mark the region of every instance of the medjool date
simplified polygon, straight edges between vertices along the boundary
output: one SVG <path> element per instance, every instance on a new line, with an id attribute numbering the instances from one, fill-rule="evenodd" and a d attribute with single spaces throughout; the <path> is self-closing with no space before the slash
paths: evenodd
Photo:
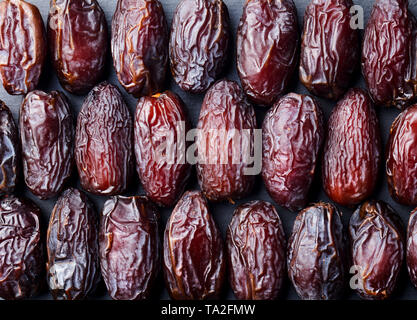
<path id="1" fill-rule="evenodd" d="M 280 205 L 288 208 L 293 211 L 303 208 L 308 200 L 308 193 L 314 177 L 316 168 L 324 138 L 324 121 L 321 109 L 314 100 L 308 96 L 291 93 L 280 99 L 266 115 L 263 125 L 263 159 L 262 174 L 265 185 L 272 198 Z"/>
<path id="2" fill-rule="evenodd" d="M 20 130 L 23 158 L 23 171 L 26 184 L 30 191 L 41 199 L 45 199 L 53 197 L 60 193 L 71 175 L 73 168 L 73 157 L 74 125 L 72 113 L 68 105 L 66 97 L 61 93 L 57 91 L 53 91 L 49 94 L 42 91 L 32 91 L 25 98 L 21 106 L 20 113 Z"/>
<path id="3" fill-rule="evenodd" d="M 230 41 L 229 18 L 227 7 L 222 0 L 182 0 L 178 5 L 174 15 L 170 40 L 170 53 L 171 69 L 173 77 L 176 82 L 183 90 L 195 93 L 200 93 L 204 92 L 211 86 L 224 70 L 227 59 L 228 50 Z"/>
<path id="4" fill-rule="evenodd" d="M 417 288 L 417 211 L 415 208 L 411 214 L 409 218 L 408 228 L 407 233 L 406 256 L 408 272 L 413 285 Z"/>
<path id="5" fill-rule="evenodd" d="M 262 201 L 255 201 L 239 206 L 235 211 L 227 232 L 227 243 L 229 267 L 229 274 L 231 286 L 237 298 L 245 300 L 271 300 L 277 298 L 281 290 L 286 270 L 286 242 L 283 228 L 280 217 L 274 207 L 269 203 Z"/>

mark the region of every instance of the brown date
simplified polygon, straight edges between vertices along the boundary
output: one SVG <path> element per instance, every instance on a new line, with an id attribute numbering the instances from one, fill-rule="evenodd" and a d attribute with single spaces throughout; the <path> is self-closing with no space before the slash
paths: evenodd
<path id="1" fill-rule="evenodd" d="M 52 295 L 54 299 L 63 300 L 75 300 L 82 299 L 89 295 L 95 288 L 99 279 L 98 223 L 97 214 L 93 205 L 84 193 L 76 189 L 70 188 L 65 191 L 60 197 L 55 205 L 50 218 L 47 234 L 47 252 L 48 260 L 46 268 L 47 270 L 47 280 Z"/>
<path id="2" fill-rule="evenodd" d="M 216 299 L 220 295 L 225 273 L 225 260 L 221 235 L 209 211 L 207 202 L 200 191 L 189 191 L 184 194 L 175 207 L 166 227 L 164 239 L 164 271 L 167 289 L 172 299 L 181 300 L 197 300 Z"/>
<path id="3" fill-rule="evenodd" d="M 53 64 L 61 84 L 65 89 L 72 93 L 81 94 L 87 93 L 90 89 L 99 82 L 104 75 L 108 43 L 107 25 L 104 13 L 96 0 L 52 0 L 51 2 L 47 26 L 50 55 L 52 58 Z"/>
<path id="4" fill-rule="evenodd" d="M 0 74 L 4 87 L 8 93 L 16 95 L 25 94 L 35 89 L 38 85 L 44 64 L 47 50 L 46 35 L 42 18 L 37 7 L 29 3 L 22 0 L 5 0 L 0 3 Z"/>
<path id="5" fill-rule="evenodd" d="M 417 34 L 414 30 L 417 26 L 415 18 L 408 9 L 408 0 L 376 0 L 365 33 L 362 54 L 362 70 L 371 96 L 376 104 L 384 106 L 395 106 L 399 108 L 404 108 L 413 100 L 417 97 L 417 51 L 416 46 Z"/>
<path id="6" fill-rule="evenodd" d="M 386 163 L 386 171 L 388 182 L 389 191 L 394 200 L 405 205 L 417 205 L 417 169 L 416 165 L 417 155 L 417 105 L 413 105 L 404 111 L 396 118 L 391 127 L 390 134 L 387 146 Z"/>
<path id="7" fill-rule="evenodd" d="M 301 211 L 295 221 L 292 234 L 289 240 L 288 249 L 288 274 L 299 296 L 304 300 L 332 300 L 340 298 L 343 292 L 345 280 L 346 258 L 346 249 L 344 245 L 345 238 L 343 232 L 343 227 L 341 218 L 341 214 L 337 208 L 330 204 L 322 203 L 318 203 Z"/>
<path id="8" fill-rule="evenodd" d="M 372 195 L 378 180 L 378 176 L 381 159 L 381 142 L 378 119 L 371 100 L 367 93 L 361 89 L 351 89 L 333 110 L 328 123 L 328 132 L 324 150 L 322 170 L 322 180 L 325 191 L 330 198 L 337 203 L 346 206 L 357 205 Z"/>
<path id="9" fill-rule="evenodd" d="M 118 0 L 116 10 L 113 16 L 112 23 L 112 32 L 111 47 L 114 65 L 118 79 L 125 89 L 136 97 L 142 96 L 151 95 L 162 90 L 165 81 L 166 71 L 168 63 L 168 29 L 166 20 L 162 5 L 158 0 Z"/>
<path id="10" fill-rule="evenodd" d="M 282 287 L 286 271 L 286 240 L 281 220 L 277 212 L 272 204 L 262 201 L 254 201 L 239 206 L 235 211 L 227 232 L 227 248 L 229 267 L 229 276 L 231 285 L 236 297 L 240 300 L 272 300 L 278 297 Z"/>
<path id="11" fill-rule="evenodd" d="M 18 130 L 10 110 L 4 103 L 4 102 L 0 100 L 0 196 L 14 192 L 20 176 L 20 144 Z"/>
<path id="12" fill-rule="evenodd" d="M 154 283 L 160 269 L 159 214 L 153 204 L 145 197 L 140 196 L 130 197 L 117 196 L 112 198 L 105 203 L 101 218 L 99 241 L 100 241 L 100 255 L 101 271 L 109 293 L 112 298 L 118 300 L 137 300 L 149 298 Z"/>
<path id="13" fill-rule="evenodd" d="M 360 52 L 359 31 L 351 28 L 351 18 L 350 9 L 353 5 L 352 0 L 311 0 L 306 10 L 304 18 L 304 26 L 302 38 L 299 75 L 300 75 L 300 80 L 309 91 L 315 95 L 331 99 L 337 100 L 344 94 L 351 84 L 353 76 L 357 70 L 359 65 Z"/>
<path id="14" fill-rule="evenodd" d="M 407 232 L 406 255 L 407 266 L 409 275 L 413 284 L 417 289 L 417 211 L 415 208 L 410 215 L 409 220 Z"/>
<path id="15" fill-rule="evenodd" d="M 49 94 L 39 90 L 28 93 L 25 98 L 21 106 L 19 122 L 20 122 L 20 131 L 23 159 L 23 170 L 25 182 L 30 191 L 41 199 L 45 199 L 53 197 L 60 193 L 72 174 L 73 166 L 74 123 L 72 114 L 66 98 L 63 94 L 57 91 L 53 91 Z"/>
<path id="16" fill-rule="evenodd" d="M 351 250 L 352 264 L 356 269 L 357 274 L 355 274 L 357 291 L 360 296 L 365 299 L 380 300 L 388 298 L 392 293 L 395 288 L 397 281 L 403 262 L 404 250 L 402 228 L 401 221 L 399 217 L 390 206 L 382 201 L 370 201 L 365 203 L 357 209 L 351 217 L 349 227 Z"/>
<path id="17" fill-rule="evenodd" d="M 12 196 L 0 199 L 0 299 L 12 300 L 28 298 L 38 293 L 40 289 L 43 278 L 44 264 L 43 247 L 41 239 L 40 210 L 33 202 L 27 199 Z"/>
<path id="18" fill-rule="evenodd" d="M 297 13 L 293 0 L 246 0 L 237 33 L 237 69 L 244 91 L 254 103 L 265 105 L 272 105 L 278 97 L 286 91 L 297 64 L 299 39 Z"/>
<path id="19" fill-rule="evenodd" d="M 269 111 L 265 117 L 263 125 L 263 159 L 262 174 L 265 185 L 269 193 L 276 203 L 293 211 L 299 210 L 305 206 L 308 200 L 308 195 L 315 173 L 324 138 L 324 119 L 320 108 L 311 96 L 290 93 L 279 100 Z"/>
<path id="20" fill-rule="evenodd" d="M 89 192 L 100 195 L 116 195 L 124 192 L 128 186 L 133 170 L 133 122 L 129 111 L 118 88 L 106 82 L 104 82 L 92 89 L 85 100 L 78 116 L 76 132 L 75 150 L 77 167 L 82 187 Z"/>
<path id="21" fill-rule="evenodd" d="M 173 18 L 169 49 L 172 75 L 177 84 L 184 90 L 194 93 L 203 93 L 216 81 L 225 69 L 230 40 L 230 24 L 228 11 L 226 6 L 222 0 L 181 0 L 177 7 Z"/>
<path id="22" fill-rule="evenodd" d="M 212 86 L 206 94 L 200 112 L 198 124 L 199 133 L 197 139 L 198 158 L 197 173 L 200 187 L 206 197 L 212 201 L 235 200 L 243 197 L 251 191 L 256 177 L 248 172 L 250 166 L 248 159 L 254 148 L 253 132 L 256 128 L 256 119 L 254 109 L 248 102 L 238 84 L 232 81 L 222 80 Z"/>
<path id="23" fill-rule="evenodd" d="M 186 161 L 186 150 L 187 144 L 185 140 L 185 136 L 191 126 L 182 101 L 175 93 L 169 91 L 150 97 L 143 97 L 138 101 L 134 126 L 135 132 L 135 142 L 136 166 L 138 174 L 148 197 L 155 203 L 162 206 L 173 206 L 183 192 L 188 181 L 191 169 L 189 164 Z"/>

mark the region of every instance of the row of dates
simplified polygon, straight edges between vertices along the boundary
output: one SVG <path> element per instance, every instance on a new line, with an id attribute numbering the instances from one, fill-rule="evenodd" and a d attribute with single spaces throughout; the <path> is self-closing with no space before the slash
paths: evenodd
<path id="1" fill-rule="evenodd" d="M 263 201 L 255 201 L 241 205 L 235 211 L 227 232 L 226 247 L 210 212 L 206 200 L 200 191 L 186 191 L 174 209 L 165 229 L 162 258 L 161 251 L 158 210 L 145 196 L 129 197 L 115 196 L 105 203 L 99 222 L 93 206 L 84 193 L 76 189 L 68 189 L 59 198 L 51 215 L 46 239 L 47 249 L 46 277 L 52 296 L 56 299 L 82 299 L 94 292 L 101 274 L 111 297 L 115 299 L 145 299 L 151 296 L 162 262 L 167 289 L 172 299 L 212 299 L 221 297 L 227 264 L 230 284 L 237 298 L 270 300 L 279 297 L 287 273 L 301 299 L 337 299 L 343 296 L 349 279 L 349 265 L 353 265 L 355 273 L 349 285 L 365 299 L 386 299 L 393 293 L 403 264 L 405 247 L 407 254 L 407 266 L 412 281 L 417 287 L 417 211 L 410 215 L 407 240 L 405 239 L 400 219 L 390 206 L 381 201 L 364 202 L 350 218 L 348 241 L 343 228 L 340 211 L 330 204 L 318 203 L 301 211 L 297 216 L 288 245 L 279 215 L 273 205 Z M 45 268 L 40 210 L 29 200 L 13 197 L 0 199 L 0 274 L 0 299 L 21 299 L 36 294 L 42 286 Z"/>
<path id="2" fill-rule="evenodd" d="M 292 0 L 280 0 L 268 1 L 246 1 L 237 32 L 237 68 L 245 94 L 256 104 L 270 106 L 287 91 L 299 60 L 299 79 L 315 95 L 337 100 L 347 91 L 360 64 L 360 38 L 352 11 L 353 2 L 349 0 L 312 0 L 306 10 L 302 37 L 300 41 L 296 8 Z M 127 91 L 137 97 L 151 95 L 163 90 L 169 59 L 173 78 L 183 90 L 194 93 L 203 93 L 221 76 L 227 63 L 231 44 L 231 33 L 227 6 L 220 0 L 182 0 L 175 11 L 170 36 L 162 5 L 156 0 L 119 0 L 112 20 L 111 49 L 115 71 L 120 82 Z M 0 5 L 0 73 L 5 89 L 12 94 L 25 94 L 35 89 L 38 84 L 45 60 L 47 43 L 55 69 L 63 87 L 73 93 L 84 94 L 100 81 L 105 70 L 108 41 L 107 27 L 103 11 L 96 1 L 77 0 L 51 1 L 46 34 L 38 8 L 21 0 L 4 0 Z M 417 21 L 408 8 L 408 0 L 376 0 L 364 37 L 362 53 L 362 71 L 372 99 L 378 105 L 406 107 L 417 97 Z"/>

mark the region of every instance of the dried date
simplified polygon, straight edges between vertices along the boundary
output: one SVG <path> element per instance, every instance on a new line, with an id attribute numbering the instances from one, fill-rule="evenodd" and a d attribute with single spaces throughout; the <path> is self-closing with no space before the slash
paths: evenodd
<path id="1" fill-rule="evenodd" d="M 189 164 L 186 161 L 186 150 L 187 144 L 185 140 L 185 136 L 191 126 L 182 101 L 175 93 L 168 91 L 162 94 L 150 97 L 143 97 L 138 101 L 134 126 L 135 138 L 135 144 L 136 166 L 138 174 L 148 197 L 155 203 L 164 206 L 173 206 L 183 192 L 188 181 L 191 169 Z"/>
<path id="2" fill-rule="evenodd" d="M 308 195 L 315 173 L 324 138 L 324 119 L 321 109 L 314 100 L 309 96 L 290 93 L 279 100 L 267 114 L 263 124 L 263 159 L 262 174 L 265 185 L 269 193 L 276 203 L 293 211 L 303 208 L 308 200 Z"/>
<path id="3" fill-rule="evenodd" d="M 19 122 L 23 159 L 23 170 L 25 182 L 30 191 L 41 199 L 45 199 L 53 197 L 60 193 L 72 174 L 73 166 L 74 123 L 72 114 L 66 98 L 63 94 L 57 91 L 53 91 L 49 94 L 39 90 L 28 93 L 25 98 L 21 106 Z"/>
<path id="4" fill-rule="evenodd" d="M 227 232 L 227 248 L 229 267 L 229 275 L 231 286 L 237 298 L 241 300 L 272 300 L 277 298 L 281 290 L 286 271 L 286 240 L 281 220 L 277 212 L 272 204 L 262 201 L 255 201 L 239 206 L 235 211 Z"/>
<path id="5" fill-rule="evenodd" d="M 244 91 L 254 103 L 265 105 L 272 105 L 278 97 L 286 91 L 297 65 L 299 40 L 297 12 L 293 0 L 246 0 L 237 33 L 237 69 Z"/>
<path id="6" fill-rule="evenodd" d="M 93 205 L 85 194 L 76 189 L 70 188 L 65 191 L 58 200 L 52 212 L 47 233 L 47 281 L 52 295 L 54 299 L 63 300 L 75 300 L 82 299 L 89 295 L 95 288 L 98 283 L 99 277 L 98 225 L 97 215 Z"/>
<path id="7" fill-rule="evenodd" d="M 25 94 L 35 89 L 38 85 L 44 64 L 47 50 L 46 35 L 42 18 L 40 13 L 37 7 L 29 3 L 22 0 L 5 0 L 0 3 L 0 74 L 4 87 L 8 93 L 16 95 Z"/>
<path id="8" fill-rule="evenodd" d="M 408 272 L 412 283 L 417 289 L 417 211 L 415 208 L 412 212 L 409 218 L 407 233 L 406 253 L 406 257 Z"/>
<path id="9" fill-rule="evenodd" d="M 49 49 L 55 69 L 61 84 L 65 89 L 72 93 L 81 94 L 87 93 L 90 89 L 100 81 L 104 74 L 107 54 L 108 40 L 107 25 L 104 13 L 96 0 L 52 0 L 51 2 L 47 26 L 48 30 Z"/>
<path id="10" fill-rule="evenodd" d="M 226 63 L 230 40 L 230 26 L 228 10 L 226 6 L 222 0 L 183 0 L 178 4 L 173 18 L 169 49 L 172 75 L 177 84 L 184 90 L 194 93 L 201 93 L 206 91 L 216 80 L 223 73 Z"/>
<path id="11" fill-rule="evenodd" d="M 100 241 L 100 253 L 101 271 L 109 293 L 113 299 L 122 300 L 136 300 L 149 298 L 154 283 L 160 269 L 159 215 L 153 204 L 145 197 L 138 196 L 134 197 L 125 197 L 119 196 L 112 198 L 105 203 L 101 218 L 99 241 Z"/>
<path id="12" fill-rule="evenodd" d="M 33 202 L 27 199 L 12 197 L 4 197 L 0 201 L 0 298 L 8 300 L 21 299 L 28 298 L 38 293 L 42 285 L 43 278 L 44 264 L 43 246 L 41 241 L 40 210 Z"/>
<path id="13" fill-rule="evenodd" d="M 328 123 L 328 133 L 324 150 L 322 170 L 322 178 L 324 189 L 328 196 L 337 203 L 346 206 L 357 205 L 372 195 L 378 180 L 378 176 L 381 159 L 381 141 L 379 129 L 379 122 L 371 100 L 367 93 L 361 89 L 351 89 L 333 110 Z"/>
<path id="14" fill-rule="evenodd" d="M 104 82 L 92 89 L 85 100 L 78 116 L 76 132 L 75 150 L 77 167 L 82 187 L 89 192 L 101 195 L 115 195 L 124 192 L 128 186 L 133 170 L 133 122 L 129 111 L 119 90 L 114 85 Z"/>
<path id="15" fill-rule="evenodd" d="M 403 263 L 404 249 L 401 220 L 391 207 L 382 201 L 370 201 L 365 203 L 357 209 L 351 217 L 349 227 L 352 263 L 357 272 L 354 277 L 356 280 L 356 289 L 359 295 L 365 299 L 380 300 L 388 298 L 392 293 L 396 286 L 397 280 Z"/>
<path id="16" fill-rule="evenodd" d="M 359 32 L 351 27 L 351 18 L 350 9 L 353 5 L 352 0 L 312 0 L 306 10 L 304 18 L 304 27 L 302 39 L 299 70 L 300 80 L 309 91 L 316 95 L 327 98 L 336 100 L 342 96 L 350 86 L 353 77 L 359 65 L 360 51 Z"/>
<path id="17" fill-rule="evenodd" d="M 166 71 L 168 63 L 168 29 L 166 20 L 162 5 L 158 0 L 118 0 L 117 6 L 112 21 L 112 32 L 111 47 L 114 65 L 118 79 L 125 89 L 136 97 L 150 95 L 158 92 L 162 90 L 165 81 Z"/>
<path id="18" fill-rule="evenodd" d="M 166 227 L 164 239 L 164 271 L 167 288 L 171 298 L 178 300 L 201 300 L 218 298 L 220 294 L 225 272 L 225 260 L 221 235 L 209 211 L 207 203 L 200 191 L 189 191 L 184 194 L 174 209 Z"/>
<path id="19" fill-rule="evenodd" d="M 318 203 L 301 211 L 295 221 L 292 234 L 289 240 L 288 249 L 288 274 L 299 296 L 305 300 L 332 300 L 340 298 L 343 292 L 345 280 L 346 262 L 346 251 L 344 245 L 343 227 L 340 213 L 337 208 L 329 204 L 323 203 Z"/>

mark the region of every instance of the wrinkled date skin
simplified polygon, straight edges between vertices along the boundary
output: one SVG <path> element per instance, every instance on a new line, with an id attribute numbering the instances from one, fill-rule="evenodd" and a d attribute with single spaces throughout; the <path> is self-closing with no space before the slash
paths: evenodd
<path id="1" fill-rule="evenodd" d="M 244 91 L 253 102 L 262 105 L 272 105 L 278 97 L 286 91 L 297 65 L 299 40 L 297 16 L 296 8 L 292 0 L 246 0 L 237 33 L 237 69 Z"/>
<path id="2" fill-rule="evenodd" d="M 38 85 L 44 64 L 47 50 L 46 34 L 42 18 L 37 7 L 27 2 L 20 0 L 4 0 L 0 4 L 0 74 L 5 90 L 10 94 L 16 95 L 25 94 L 35 89 Z"/>
<path id="3" fill-rule="evenodd" d="M 187 144 L 185 140 L 185 136 L 191 126 L 182 101 L 175 93 L 168 91 L 160 95 L 149 97 L 143 97 L 139 100 L 137 108 L 134 126 L 135 134 L 135 142 L 136 166 L 138 174 L 148 197 L 156 204 L 169 207 L 174 205 L 183 192 L 190 176 L 191 167 L 186 160 L 186 150 Z M 182 154 L 177 154 L 179 149 Z M 179 130 L 183 131 L 182 135 Z"/>
<path id="4" fill-rule="evenodd" d="M 405 205 L 417 205 L 417 169 L 415 164 L 417 159 L 417 105 L 413 105 L 401 113 L 392 124 L 390 131 L 390 135 L 387 146 L 386 165 L 386 171 L 389 191 L 394 200 Z"/>
<path id="5" fill-rule="evenodd" d="M 299 75 L 300 75 L 300 80 L 309 91 L 318 96 L 331 99 L 336 100 L 342 96 L 350 86 L 353 76 L 359 68 L 360 50 L 359 31 L 351 28 L 351 18 L 350 9 L 353 5 L 352 0 L 312 0 L 306 10 L 304 18 L 304 28 L 302 38 Z"/>
<path id="6" fill-rule="evenodd" d="M 349 227 L 351 249 L 352 265 L 356 267 L 357 291 L 363 299 L 380 300 L 388 298 L 392 293 L 395 288 L 397 281 L 403 262 L 404 250 L 401 220 L 389 205 L 381 201 L 369 201 L 360 206 L 351 217 Z"/>
<path id="7" fill-rule="evenodd" d="M 77 121 L 75 149 L 77 167 L 82 187 L 89 192 L 100 195 L 116 195 L 124 192 L 128 186 L 133 169 L 133 122 L 129 111 L 119 90 L 111 84 L 104 82 L 94 88 L 85 99 Z"/>
<path id="8" fill-rule="evenodd" d="M 332 300 L 340 298 L 343 293 L 345 280 L 346 258 L 346 251 L 344 245 L 343 227 L 340 213 L 334 206 L 324 203 L 318 203 L 301 211 L 295 221 L 292 234 L 289 240 L 288 249 L 288 274 L 299 296 L 304 300 Z"/>
<path id="9" fill-rule="evenodd" d="M 201 109 L 198 124 L 199 133 L 197 139 L 198 158 L 197 173 L 200 187 L 206 197 L 212 201 L 234 200 L 242 198 L 252 190 L 254 183 L 255 176 L 247 172 L 251 167 L 246 158 L 253 152 L 254 144 L 253 133 L 256 128 L 256 119 L 254 109 L 248 102 L 238 84 L 232 81 L 222 80 L 213 85 L 206 94 Z M 234 138 L 230 130 L 236 130 L 241 136 L 240 142 Z M 216 130 L 213 134 L 212 130 Z"/>
<path id="10" fill-rule="evenodd" d="M 225 69 L 230 40 L 230 26 L 228 10 L 226 6 L 222 0 L 182 0 L 178 5 L 173 18 L 169 49 L 172 75 L 177 84 L 184 90 L 193 93 L 203 93 L 216 81 Z"/>
<path id="11" fill-rule="evenodd" d="M 269 193 L 276 203 L 293 211 L 299 210 L 305 206 L 308 200 L 308 195 L 315 173 L 317 164 L 324 139 L 324 121 L 321 109 L 311 96 L 290 93 L 278 101 L 265 117 L 263 125 L 263 159 L 262 174 L 265 185 Z"/>
<path id="12" fill-rule="evenodd" d="M 114 65 L 118 78 L 123 87 L 131 94 L 137 97 L 149 95 L 159 92 L 163 89 L 168 63 L 168 28 L 163 8 L 158 0 L 118 0 L 117 6 L 112 21 L 112 32 L 111 47 Z"/>
<path id="13" fill-rule="evenodd" d="M 417 211 L 415 208 L 411 214 L 409 220 L 408 228 L 407 233 L 406 254 L 407 266 L 409 275 L 413 284 L 417 289 Z"/>
<path id="14" fill-rule="evenodd" d="M 48 257 L 47 268 L 47 279 L 51 293 L 54 299 L 63 300 L 76 300 L 85 298 L 91 292 L 95 289 L 99 279 L 98 223 L 97 214 L 92 204 L 85 194 L 76 189 L 70 188 L 64 192 L 58 200 L 52 212 L 47 233 L 47 253 Z"/>
<path id="15" fill-rule="evenodd" d="M 379 168 L 381 160 L 381 142 L 378 119 L 371 100 L 367 93 L 361 89 L 351 89 L 333 110 L 328 123 L 328 133 L 324 150 L 322 170 L 322 178 L 324 189 L 328 196 L 337 203 L 346 206 L 354 206 L 371 196 L 378 180 Z"/>
<path id="16" fill-rule="evenodd" d="M 153 204 L 145 197 L 140 196 L 134 197 L 123 197 L 119 196 L 111 199 L 105 203 L 101 219 L 100 240 L 100 251 L 101 271 L 109 293 L 112 298 L 118 300 L 137 300 L 149 298 L 154 283 L 160 270 L 160 263 L 159 214 Z"/>
<path id="17" fill-rule="evenodd" d="M 225 261 L 223 249 L 223 243 L 220 232 L 210 214 L 206 201 L 201 192 L 195 191 L 188 191 L 181 198 L 174 209 L 166 227 L 164 239 L 164 271 L 167 288 L 171 298 L 178 300 L 197 300 L 216 299 L 220 295 L 225 273 Z"/>
<path id="18" fill-rule="evenodd" d="M 51 57 L 61 85 L 68 91 L 75 94 L 85 94 L 95 85 L 100 81 L 104 74 L 107 54 L 108 42 L 107 24 L 104 13 L 96 0 L 52 0 L 49 13 L 48 22 L 48 43 Z"/>
<path id="19" fill-rule="evenodd" d="M 73 168 L 74 120 L 66 98 L 63 94 L 57 91 L 53 91 L 49 94 L 42 91 L 32 91 L 25 98 L 21 106 L 20 113 L 20 131 L 23 159 L 23 171 L 26 184 L 30 191 L 41 199 L 47 199 L 55 196 L 60 193 L 72 174 Z"/>
<path id="20" fill-rule="evenodd" d="M 395 106 L 399 108 L 404 108 L 413 100 L 417 97 L 417 32 L 413 32 L 417 26 L 415 18 L 408 9 L 408 0 L 377 0 L 374 5 L 371 15 L 366 28 L 364 39 L 362 55 L 362 70 L 371 96 L 376 104 L 384 106 Z"/>
<path id="21" fill-rule="evenodd" d="M 44 264 L 43 247 L 41 239 L 40 210 L 34 203 L 26 199 L 11 196 L 0 199 L 0 298 L 8 300 L 21 299 L 28 298 L 38 293 L 42 285 L 44 269 Z"/>
<path id="22" fill-rule="evenodd" d="M 10 110 L 0 99 L 0 196 L 7 194 L 13 193 L 17 185 L 20 174 L 20 146 L 18 130 Z"/>
<path id="23" fill-rule="evenodd" d="M 229 276 L 231 285 L 236 297 L 240 300 L 272 300 L 278 297 L 282 287 L 286 271 L 286 240 L 281 220 L 277 212 L 272 204 L 262 201 L 255 201 L 239 206 L 235 211 L 227 232 L 227 249 L 229 265 Z"/>

